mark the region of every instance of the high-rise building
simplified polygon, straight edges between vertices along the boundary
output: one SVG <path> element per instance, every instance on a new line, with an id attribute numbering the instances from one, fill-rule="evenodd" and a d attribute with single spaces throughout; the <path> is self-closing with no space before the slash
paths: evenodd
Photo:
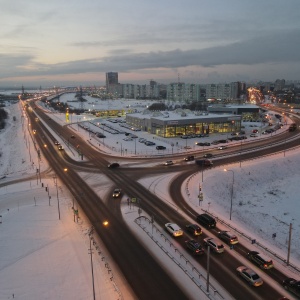
<path id="1" fill-rule="evenodd" d="M 107 94 L 110 94 L 113 98 L 119 97 L 120 94 L 122 94 L 122 88 L 119 83 L 118 80 L 118 73 L 116 72 L 107 72 L 106 75 L 106 90 Z"/>

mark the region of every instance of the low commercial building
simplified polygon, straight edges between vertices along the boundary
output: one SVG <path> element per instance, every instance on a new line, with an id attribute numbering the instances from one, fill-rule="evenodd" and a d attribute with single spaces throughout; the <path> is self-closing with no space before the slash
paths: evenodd
<path id="1" fill-rule="evenodd" d="M 240 115 L 232 114 L 215 114 L 207 112 L 193 112 L 189 110 L 178 109 L 174 111 L 150 111 L 146 109 L 142 112 L 136 113 L 130 113 L 126 115 L 126 123 L 135 128 L 142 130 L 161 137 L 173 137 L 185 135 L 217 133 L 224 133 L 240 131 L 241 127 L 241 121 L 242 117 Z"/>

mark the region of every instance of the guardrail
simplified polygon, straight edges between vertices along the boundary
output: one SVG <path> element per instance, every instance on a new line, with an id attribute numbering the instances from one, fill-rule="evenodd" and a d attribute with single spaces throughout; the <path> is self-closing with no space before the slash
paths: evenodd
<path id="1" fill-rule="evenodd" d="M 257 241 L 252 237 L 249 236 L 237 228 L 228 223 L 221 219 L 217 216 L 210 212 L 204 209 L 200 209 L 204 212 L 212 216 L 219 222 L 225 225 L 229 228 L 230 228 L 246 239 L 250 241 L 252 243 L 257 245 L 264 250 L 284 263 L 287 264 L 287 259 L 285 259 L 272 250 L 261 243 Z M 287 265 L 299 273 L 300 273 L 300 268 L 297 267 L 297 266 L 290 263 Z"/>
<path id="2" fill-rule="evenodd" d="M 162 251 L 166 253 L 171 260 L 179 267 L 184 271 L 184 272 L 192 281 L 203 293 L 208 299 L 216 300 L 219 299 L 225 299 L 215 287 L 211 284 L 209 284 L 209 288 L 207 292 L 207 286 L 206 275 L 202 274 L 193 264 L 189 259 L 185 257 L 183 253 L 178 250 L 177 246 L 172 243 L 165 234 L 160 231 L 151 220 L 144 216 L 140 216 L 135 219 L 135 223 L 141 228 L 142 228 L 147 235 L 157 244 Z M 152 233 L 155 229 L 155 234 Z"/>

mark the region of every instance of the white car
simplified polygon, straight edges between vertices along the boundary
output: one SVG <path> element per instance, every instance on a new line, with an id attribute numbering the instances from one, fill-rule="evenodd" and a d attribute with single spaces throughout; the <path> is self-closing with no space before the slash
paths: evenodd
<path id="1" fill-rule="evenodd" d="M 213 252 L 219 253 L 223 253 L 224 251 L 224 246 L 219 240 L 212 238 L 211 238 L 208 237 L 203 240 L 204 245 L 209 246 L 211 247 L 209 248 L 211 248 Z"/>
<path id="2" fill-rule="evenodd" d="M 226 149 L 228 147 L 226 146 L 219 146 L 218 149 L 221 150 Z"/>
<path id="3" fill-rule="evenodd" d="M 169 160 L 164 163 L 165 166 L 172 165 L 173 165 L 173 161 Z"/>
<path id="4" fill-rule="evenodd" d="M 177 224 L 173 223 L 166 223 L 165 226 L 166 230 L 170 233 L 173 235 L 171 236 L 178 237 L 183 235 L 183 231 Z"/>
<path id="5" fill-rule="evenodd" d="M 244 279 L 250 284 L 253 286 L 257 287 L 262 285 L 263 284 L 263 280 L 251 269 L 244 266 L 241 266 L 236 269 L 238 275 Z"/>

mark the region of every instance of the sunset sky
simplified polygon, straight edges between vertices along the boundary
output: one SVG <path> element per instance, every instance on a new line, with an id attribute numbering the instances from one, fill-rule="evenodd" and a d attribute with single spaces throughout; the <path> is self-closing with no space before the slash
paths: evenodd
<path id="1" fill-rule="evenodd" d="M 102 85 L 105 81 L 105 73 L 110 71 L 119 72 L 119 83 L 148 83 L 150 79 L 165 83 L 180 81 L 188 83 L 214 83 L 238 81 L 254 82 L 259 80 L 272 81 L 277 79 L 300 80 L 300 20 L 299 16 L 300 0 L 267 0 L 263 1 L 219 0 L 154 0 L 150 1 L 140 0 L 117 1 L 87 0 L 46 1 L 34 0 L 0 0 L 1 7 L 0 18 L 0 87 L 25 85 L 40 86 L 91 84 Z"/>

